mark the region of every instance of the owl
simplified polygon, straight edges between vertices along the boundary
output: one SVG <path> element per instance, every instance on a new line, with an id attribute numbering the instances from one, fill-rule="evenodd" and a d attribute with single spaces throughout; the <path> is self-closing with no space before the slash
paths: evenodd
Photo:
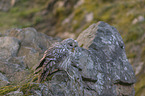
<path id="1" fill-rule="evenodd" d="M 47 78 L 47 76 L 59 70 L 63 70 L 67 72 L 67 68 L 69 65 L 70 63 L 71 65 L 71 56 L 69 55 L 72 55 L 72 57 L 75 51 L 78 46 L 78 44 L 76 40 L 70 39 L 66 39 L 62 41 L 62 42 L 54 44 L 54 45 L 47 50 L 46 50 L 42 59 L 41 59 L 39 64 L 37 68 L 36 66 L 35 73 L 35 74 L 39 73 L 38 83 L 39 82 L 41 82 Z"/>

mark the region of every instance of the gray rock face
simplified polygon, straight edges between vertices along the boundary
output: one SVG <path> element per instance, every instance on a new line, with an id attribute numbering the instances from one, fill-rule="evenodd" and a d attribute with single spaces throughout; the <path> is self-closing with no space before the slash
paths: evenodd
<path id="1" fill-rule="evenodd" d="M 31 72 L 27 68 L 29 69 L 38 64 L 39 61 L 42 56 L 43 52 L 50 47 L 50 45 L 57 41 L 59 41 L 47 36 L 44 34 L 38 33 L 35 29 L 31 28 L 21 29 L 14 29 L 7 32 L 6 37 L 10 36 L 18 40 L 17 44 L 19 45 L 18 50 L 14 51 L 15 55 L 8 55 L 9 59 L 1 60 L 0 58 L 0 64 L 1 80 L 7 82 L 16 82 L 16 81 L 20 82 L 25 80 L 25 83 L 28 83 L 29 80 L 27 80 L 29 74 L 31 74 L 31 82 L 29 82 L 30 86 L 25 89 L 23 85 L 20 85 L 19 91 L 14 91 L 7 94 L 15 95 L 19 94 L 23 95 L 27 95 L 31 93 L 32 96 L 134 96 L 134 90 L 133 85 L 135 82 L 135 76 L 132 68 L 126 57 L 123 40 L 117 30 L 113 27 L 103 22 L 98 22 L 97 24 L 93 24 L 79 35 L 77 39 L 78 43 L 80 47 L 77 47 L 70 56 L 66 58 L 70 58 L 71 62 L 67 67 L 67 71 L 61 70 L 53 73 L 48 76 L 46 81 L 40 83 L 36 83 L 36 78 L 32 80 L 33 77 Z M 0 46 L 0 53 L 2 49 Z"/>
<path id="2" fill-rule="evenodd" d="M 1 44 L 0 49 L 1 49 L 0 52 L 1 56 L 0 54 L 0 58 L 3 58 L 1 59 L 7 58 L 11 56 L 16 56 L 18 52 L 18 50 L 20 46 L 19 45 L 20 43 L 18 39 L 11 37 L 0 37 L 0 46 Z"/>
<path id="3" fill-rule="evenodd" d="M 135 76 L 132 68 L 127 59 L 125 52 L 125 47 L 122 39 L 120 35 L 116 29 L 108 24 L 103 22 L 99 22 L 99 23 L 91 25 L 90 27 L 80 34 L 77 40 L 80 46 L 81 46 L 86 49 L 81 53 L 87 55 L 81 55 L 80 60 L 81 60 L 80 63 L 82 64 L 79 64 L 82 69 L 82 73 L 81 73 L 84 78 L 89 78 L 97 81 L 93 84 L 92 84 L 89 82 L 88 82 L 91 87 L 98 92 L 99 95 L 107 96 L 126 95 L 132 95 L 134 94 L 132 84 L 136 83 L 135 82 Z M 125 93 L 124 94 L 125 87 L 126 89 L 129 85 L 132 89 L 129 91 Z M 120 90 L 119 91 L 118 86 L 122 86 L 124 89 Z M 91 58 L 88 60 L 87 56 Z M 126 86 L 126 87 L 124 86 L 125 84 Z"/>

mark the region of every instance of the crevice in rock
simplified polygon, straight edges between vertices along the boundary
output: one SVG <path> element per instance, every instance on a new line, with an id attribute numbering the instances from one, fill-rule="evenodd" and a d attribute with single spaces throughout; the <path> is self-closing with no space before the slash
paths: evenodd
<path id="1" fill-rule="evenodd" d="M 115 83 L 113 84 L 118 84 L 126 86 L 129 86 L 133 84 L 134 83 L 130 83 L 119 81 L 118 81 Z"/>
<path id="2" fill-rule="evenodd" d="M 82 80 L 86 82 L 93 82 L 94 83 L 98 81 L 90 78 L 87 78 L 82 76 Z"/>

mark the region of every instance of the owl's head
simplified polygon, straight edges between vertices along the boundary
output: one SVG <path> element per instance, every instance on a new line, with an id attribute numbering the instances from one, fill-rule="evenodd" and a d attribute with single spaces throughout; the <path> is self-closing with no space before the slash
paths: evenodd
<path id="1" fill-rule="evenodd" d="M 78 44 L 76 40 L 69 38 L 70 39 L 66 39 L 62 41 L 62 43 L 67 49 L 74 50 L 77 46 L 78 48 Z"/>

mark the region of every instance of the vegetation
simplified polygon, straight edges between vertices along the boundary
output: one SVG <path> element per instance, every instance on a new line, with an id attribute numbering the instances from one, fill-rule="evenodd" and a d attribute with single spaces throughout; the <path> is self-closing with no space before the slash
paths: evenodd
<path id="1" fill-rule="evenodd" d="M 8 86 L 0 87 L 0 95 L 5 95 L 5 94 L 10 92 L 15 91 L 20 87 L 18 86 L 13 86 L 12 85 Z"/>
<path id="2" fill-rule="evenodd" d="M 34 84 L 26 83 L 25 85 L 24 83 L 20 89 L 20 92 L 21 90 L 24 94 L 25 95 L 33 95 L 33 93 L 34 95 L 33 90 L 40 90 L 39 84 Z"/>

